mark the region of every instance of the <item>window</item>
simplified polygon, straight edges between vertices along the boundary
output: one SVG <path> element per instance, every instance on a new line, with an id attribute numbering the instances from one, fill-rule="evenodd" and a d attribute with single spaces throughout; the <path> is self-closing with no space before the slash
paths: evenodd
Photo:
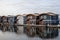
<path id="1" fill-rule="evenodd" d="M 32 16 L 28 16 L 28 18 L 32 19 Z"/>
<path id="2" fill-rule="evenodd" d="M 39 18 L 42 19 L 47 19 L 47 16 L 45 15 L 43 15 Z"/>

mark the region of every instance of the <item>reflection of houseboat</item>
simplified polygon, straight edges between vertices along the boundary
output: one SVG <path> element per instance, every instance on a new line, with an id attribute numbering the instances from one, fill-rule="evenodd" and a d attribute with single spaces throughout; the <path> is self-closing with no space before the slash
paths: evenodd
<path id="1" fill-rule="evenodd" d="M 46 13 L 44 13 L 40 14 L 37 18 L 37 22 L 35 22 L 39 25 L 58 25 L 59 23 L 58 19 L 58 15 L 50 12 Z M 43 27 L 37 27 L 37 35 L 38 33 L 40 37 L 45 38 L 52 38 L 58 36 L 58 29 L 56 28 L 47 28 L 47 26 Z"/>
<path id="2" fill-rule="evenodd" d="M 17 20 L 18 18 L 17 24 L 24 24 L 24 16 L 20 15 L 17 15 Z M 19 31 L 22 32 L 23 32 L 23 26 L 18 26 Z"/>
<path id="3" fill-rule="evenodd" d="M 28 24 L 36 25 L 36 16 L 33 14 L 28 14 L 27 16 L 26 14 L 25 20 L 26 18 L 25 23 Z M 34 36 L 35 34 L 35 29 L 34 31 L 35 28 L 28 25 L 25 29 L 26 29 L 25 32 L 30 36 Z"/>

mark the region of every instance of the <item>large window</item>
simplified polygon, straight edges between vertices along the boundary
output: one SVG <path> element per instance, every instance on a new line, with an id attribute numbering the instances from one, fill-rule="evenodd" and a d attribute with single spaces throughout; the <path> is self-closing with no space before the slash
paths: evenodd
<path id="1" fill-rule="evenodd" d="M 43 20 L 47 19 L 47 15 L 43 15 L 39 17 L 41 18 L 39 19 L 45 19 Z"/>

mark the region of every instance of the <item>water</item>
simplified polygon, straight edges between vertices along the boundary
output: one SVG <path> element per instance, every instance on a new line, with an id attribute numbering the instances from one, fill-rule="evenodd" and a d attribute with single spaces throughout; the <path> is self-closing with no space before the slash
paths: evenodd
<path id="1" fill-rule="evenodd" d="M 60 40 L 60 34 L 59 32 L 59 36 L 55 38 L 51 39 L 42 39 L 38 37 L 28 37 L 26 34 L 22 33 L 17 34 L 13 32 L 4 32 L 0 31 L 0 40 Z"/>
<path id="2" fill-rule="evenodd" d="M 51 39 L 41 39 L 41 38 L 37 36 L 33 37 L 29 37 L 25 34 L 23 32 L 23 27 L 19 27 L 19 33 L 18 34 L 14 32 L 7 32 L 9 31 L 3 32 L 0 30 L 0 40 L 59 40 L 60 38 L 60 34 L 59 32 L 59 36 L 55 38 Z M 59 31 L 60 33 L 60 30 Z"/>

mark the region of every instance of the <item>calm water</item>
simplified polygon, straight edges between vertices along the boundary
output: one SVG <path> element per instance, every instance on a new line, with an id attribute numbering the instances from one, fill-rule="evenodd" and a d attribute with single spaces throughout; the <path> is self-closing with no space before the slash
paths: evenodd
<path id="1" fill-rule="evenodd" d="M 0 31 L 0 40 L 60 40 L 60 34 L 59 32 L 59 36 L 53 39 L 42 39 L 38 37 L 28 37 L 27 35 L 20 32 L 21 33 L 17 34 L 13 32 L 4 32 Z"/>

